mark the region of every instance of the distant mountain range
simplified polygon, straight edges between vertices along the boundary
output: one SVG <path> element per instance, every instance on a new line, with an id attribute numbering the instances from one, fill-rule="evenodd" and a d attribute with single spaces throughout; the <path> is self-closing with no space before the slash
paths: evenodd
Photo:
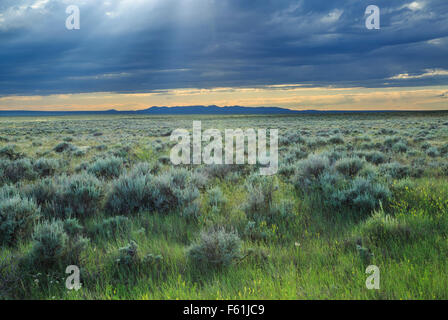
<path id="1" fill-rule="evenodd" d="M 39 111 L 17 110 L 10 110 L 4 111 L 0 110 L 0 116 L 53 116 L 76 115 L 186 115 L 190 114 L 213 115 L 265 115 L 274 114 L 278 115 L 283 114 L 308 114 L 331 113 L 341 113 L 348 112 L 352 113 L 379 112 L 397 112 L 395 111 L 329 111 L 307 110 L 300 111 L 277 107 L 254 107 L 230 106 L 220 107 L 215 105 L 207 106 L 188 106 L 162 107 L 154 106 L 144 110 L 124 111 L 119 111 L 114 109 L 103 111 Z"/>
<path id="2" fill-rule="evenodd" d="M 251 107 L 233 106 L 219 107 L 214 105 L 210 106 L 188 106 L 162 107 L 154 106 L 144 110 L 124 111 L 119 111 L 114 109 L 102 111 L 32 111 L 22 110 L 0 111 L 0 116 L 39 116 L 62 115 L 121 115 L 119 114 L 128 115 L 185 115 L 192 114 L 219 115 L 258 114 L 292 114 L 301 113 L 304 111 L 297 111 L 284 108 L 274 107 Z M 306 111 L 309 112 L 316 112 L 314 111 Z"/>

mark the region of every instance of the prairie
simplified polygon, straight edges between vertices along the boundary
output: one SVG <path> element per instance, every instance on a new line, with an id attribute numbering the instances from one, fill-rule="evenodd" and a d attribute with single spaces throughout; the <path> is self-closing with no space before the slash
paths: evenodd
<path id="1" fill-rule="evenodd" d="M 0 299 L 448 299 L 448 112 L 395 112 L 390 113 L 353 113 L 306 115 L 182 116 L 89 116 L 0 118 Z M 177 128 L 191 130 L 193 120 L 201 120 L 203 129 L 263 128 L 279 130 L 279 170 L 275 176 L 259 176 L 259 165 L 172 165 L 169 158 L 171 148 L 170 133 Z M 70 264 L 81 268 L 81 290 L 67 290 L 65 269 Z M 366 289 L 366 267 L 376 265 L 380 271 L 380 290 Z"/>

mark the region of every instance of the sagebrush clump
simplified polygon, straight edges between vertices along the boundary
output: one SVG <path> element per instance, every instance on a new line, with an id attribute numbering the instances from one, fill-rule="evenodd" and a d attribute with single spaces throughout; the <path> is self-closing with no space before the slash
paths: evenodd
<path id="1" fill-rule="evenodd" d="M 360 228 L 360 232 L 363 237 L 369 242 L 378 245 L 386 245 L 390 242 L 399 241 L 404 241 L 408 240 L 411 236 L 411 229 L 406 225 L 400 222 L 395 218 L 389 215 L 385 214 L 383 210 L 379 210 L 371 217 L 362 224 Z"/>
<path id="2" fill-rule="evenodd" d="M 95 175 L 99 178 L 104 178 L 108 179 L 117 178 L 121 174 L 123 167 L 123 160 L 119 158 L 115 157 L 110 157 L 108 158 L 100 159 L 96 161 L 88 168 L 88 172 Z"/>
<path id="3" fill-rule="evenodd" d="M 82 229 L 78 223 L 77 227 L 73 228 L 74 223 L 76 225 L 76 221 L 64 222 L 60 220 L 52 220 L 50 221 L 43 221 L 35 226 L 33 236 L 33 246 L 30 255 L 31 262 L 36 266 L 43 269 L 52 268 L 58 265 L 74 264 L 79 265 L 82 252 L 87 247 L 89 240 L 81 235 Z"/>
<path id="4" fill-rule="evenodd" d="M 131 173 L 122 175 L 118 180 L 114 181 L 110 191 L 109 192 L 106 197 L 106 203 L 105 207 L 108 212 L 116 214 L 128 214 L 153 209 L 153 201 L 152 196 L 154 187 L 153 182 L 154 179 L 152 175 L 148 174 L 136 176 Z"/>
<path id="5" fill-rule="evenodd" d="M 5 245 L 13 245 L 29 238 L 34 224 L 40 216 L 40 210 L 34 201 L 17 194 L 11 197 L 0 197 L 0 244 Z"/>
<path id="6" fill-rule="evenodd" d="M 31 187 L 30 194 L 41 207 L 44 214 L 50 217 L 58 218 L 73 217 L 85 218 L 94 215 L 99 209 L 101 205 L 101 199 L 103 195 L 103 185 L 96 177 L 84 172 L 84 173 L 68 176 L 64 175 L 53 178 L 46 178 L 38 182 Z"/>
<path id="7" fill-rule="evenodd" d="M 188 256 L 193 263 L 200 267 L 220 268 L 229 266 L 234 262 L 241 258 L 241 241 L 238 235 L 235 231 L 227 231 L 222 228 L 213 228 L 200 233 L 199 239 L 188 249 Z"/>

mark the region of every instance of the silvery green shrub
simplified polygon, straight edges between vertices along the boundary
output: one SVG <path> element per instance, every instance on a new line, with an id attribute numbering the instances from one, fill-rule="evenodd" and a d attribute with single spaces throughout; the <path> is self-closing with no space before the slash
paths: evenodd
<path id="1" fill-rule="evenodd" d="M 65 222 L 58 220 L 53 220 L 51 221 L 43 221 L 35 226 L 33 236 L 33 245 L 30 253 L 30 257 L 33 264 L 39 267 L 48 268 L 61 264 L 79 264 L 79 260 L 82 252 L 87 246 L 90 240 L 81 235 L 79 230 L 70 227 L 77 223 L 75 221 Z"/>
<path id="2" fill-rule="evenodd" d="M 332 144 L 344 144 L 345 142 L 343 137 L 341 136 L 343 135 L 337 134 L 339 135 L 332 136 L 329 138 L 329 142 Z"/>
<path id="3" fill-rule="evenodd" d="M 194 186 L 199 189 L 204 189 L 207 185 L 209 181 L 208 182 L 208 178 L 202 171 L 198 170 L 195 170 L 191 175 L 191 181 Z"/>
<path id="4" fill-rule="evenodd" d="M 106 202 L 105 207 L 108 212 L 112 213 L 125 214 L 134 213 L 147 210 L 151 210 L 153 207 L 153 196 L 154 190 L 153 176 L 149 174 L 137 176 L 130 174 L 124 174 L 117 180 L 113 182 L 112 187 L 106 197 Z"/>
<path id="5" fill-rule="evenodd" d="M 444 155 L 448 154 L 448 143 L 446 143 L 440 148 L 440 152 L 443 156 Z"/>
<path id="6" fill-rule="evenodd" d="M 88 172 L 100 178 L 104 178 L 108 179 L 117 178 L 121 174 L 123 167 L 123 160 L 119 158 L 115 157 L 110 157 L 96 160 L 88 169 Z"/>
<path id="7" fill-rule="evenodd" d="M 20 195 L 20 193 L 18 189 L 15 185 L 8 184 L 6 185 L 2 185 L 4 186 L 0 187 L 0 199 L 12 198 L 12 197 Z"/>
<path id="8" fill-rule="evenodd" d="M 361 142 L 360 149 L 365 150 L 370 150 L 375 148 L 375 144 L 370 142 L 363 142 L 362 144 Z"/>
<path id="9" fill-rule="evenodd" d="M 324 196 L 325 197 L 331 197 L 335 191 L 340 189 L 346 186 L 346 181 L 343 175 L 338 172 L 333 170 L 330 170 L 323 173 L 319 178 L 316 183 L 316 187 L 315 191 Z"/>
<path id="10" fill-rule="evenodd" d="M 195 198 L 194 200 L 193 200 L 185 206 L 180 209 L 180 215 L 188 219 L 195 219 L 199 217 L 201 213 L 200 200 Z M 196 194 L 195 197 L 197 197 Z"/>
<path id="11" fill-rule="evenodd" d="M 388 203 L 391 197 L 391 192 L 387 187 L 379 183 L 369 179 L 359 177 L 352 181 L 348 188 L 341 189 L 337 190 L 328 198 L 327 203 L 332 207 L 341 211 L 348 209 L 350 210 L 354 210 L 361 213 L 369 213 L 379 207 L 381 203 Z"/>
<path id="12" fill-rule="evenodd" d="M 241 241 L 238 235 L 235 231 L 227 231 L 223 228 L 212 228 L 207 231 L 203 231 L 196 242 L 190 246 L 187 253 L 191 262 L 200 267 L 211 268 L 220 268 L 229 266 L 238 259 L 241 258 Z"/>
<path id="13" fill-rule="evenodd" d="M 397 136 L 388 136 L 390 137 L 386 137 L 383 143 L 386 147 L 391 148 L 397 143 L 400 142 L 404 143 L 404 142 L 401 137 Z"/>
<path id="14" fill-rule="evenodd" d="M 337 171 L 346 176 L 350 177 L 354 177 L 362 170 L 365 165 L 365 160 L 363 160 L 357 157 L 351 157 L 347 158 L 343 158 L 337 161 L 334 166 L 336 170 Z"/>
<path id="15" fill-rule="evenodd" d="M 300 133 L 296 132 L 288 132 L 285 134 L 280 136 L 279 142 L 279 146 L 286 146 L 294 144 L 305 144 L 306 142 L 306 140 L 302 137 L 301 137 Z"/>
<path id="16" fill-rule="evenodd" d="M 431 147 L 427 149 L 426 152 L 427 155 L 433 158 L 438 157 L 440 154 L 439 150 L 435 147 Z"/>
<path id="17" fill-rule="evenodd" d="M 384 164 L 379 167 L 382 174 L 387 175 L 394 179 L 401 179 L 410 176 L 411 171 L 409 166 L 401 164 L 397 162 L 394 162 L 390 163 Z"/>
<path id="18" fill-rule="evenodd" d="M 106 210 L 112 213 L 120 213 L 124 214 L 142 211 L 151 211 L 166 214 L 183 209 L 189 208 L 191 214 L 191 209 L 198 209 L 194 203 L 199 197 L 199 190 L 192 184 L 190 172 L 184 169 L 172 169 L 157 176 L 148 175 L 136 176 L 132 174 L 126 174 L 113 183 L 112 188 L 106 198 Z"/>
<path id="19" fill-rule="evenodd" d="M 328 144 L 328 140 L 325 139 L 320 137 L 316 137 L 318 138 L 311 138 L 306 141 L 307 146 L 312 149 L 320 147 L 322 147 Z"/>
<path id="20" fill-rule="evenodd" d="M 292 146 L 294 147 L 290 148 L 284 158 L 284 161 L 288 163 L 296 162 L 298 160 L 306 158 L 308 156 L 308 152 L 306 151 L 302 148 L 298 146 Z"/>
<path id="21" fill-rule="evenodd" d="M 369 162 L 374 164 L 377 165 L 384 163 L 386 161 L 384 153 L 377 151 L 371 151 L 373 152 L 368 152 L 364 154 L 365 159 Z"/>
<path id="22" fill-rule="evenodd" d="M 1 197 L 0 200 L 0 243 L 3 245 L 13 245 L 17 243 L 17 241 L 28 238 L 32 230 L 34 224 L 38 219 L 40 211 L 38 207 L 34 201 L 30 199 L 22 197 L 18 195 L 14 195 L 10 197 Z M 10 195 L 8 191 L 3 191 L 3 196 L 7 196 Z"/>
<path id="23" fill-rule="evenodd" d="M 94 224 L 90 232 L 94 235 L 99 235 L 108 238 L 110 238 L 118 234 L 126 234 L 130 231 L 131 225 L 131 220 L 124 216 L 117 216 L 105 219 L 100 222 Z"/>
<path id="24" fill-rule="evenodd" d="M 261 215 L 254 216 L 248 217 L 257 222 L 261 222 L 262 221 L 266 222 L 267 226 L 271 226 L 273 224 L 278 224 L 287 222 L 291 218 L 295 216 L 294 207 L 294 202 L 287 200 L 283 200 L 278 203 L 272 204 L 269 211 Z"/>
<path id="25" fill-rule="evenodd" d="M 381 210 L 374 213 L 374 215 L 367 220 L 361 225 L 360 230 L 361 235 L 365 238 L 371 243 L 378 245 L 384 244 L 386 245 L 393 241 L 403 241 L 408 240 L 411 235 L 411 229 L 405 224 L 401 223 L 395 218 L 386 214 Z"/>
<path id="26" fill-rule="evenodd" d="M 55 146 L 53 150 L 58 153 L 61 153 L 67 150 L 72 151 L 70 150 L 75 150 L 76 148 L 75 146 L 69 143 L 65 142 L 62 142 Z"/>
<path id="27" fill-rule="evenodd" d="M 286 164 L 282 162 L 281 162 L 279 166 L 278 172 L 279 174 L 288 178 L 292 177 L 295 174 L 296 170 L 296 165 L 292 163 L 293 164 Z"/>
<path id="28" fill-rule="evenodd" d="M 152 174 L 156 174 L 160 172 L 161 168 L 159 163 L 158 162 L 152 163 L 144 162 L 140 162 L 136 164 L 135 164 L 130 171 L 130 175 L 137 177 L 143 175 Z"/>
<path id="29" fill-rule="evenodd" d="M 184 169 L 172 169 L 154 178 L 154 187 L 152 196 L 154 200 L 154 209 L 160 213 L 168 214 L 173 211 L 192 205 L 195 200 L 199 198 L 199 190 L 191 183 L 191 176 L 190 172 Z"/>
<path id="30" fill-rule="evenodd" d="M 220 207 L 224 205 L 227 201 L 227 200 L 219 186 L 217 186 L 208 190 L 208 204 L 212 207 Z"/>
<path id="31" fill-rule="evenodd" d="M 0 160 L 0 182 L 7 183 L 11 182 L 14 183 L 24 180 L 31 180 L 36 178 L 36 173 L 33 169 L 32 162 L 26 158 L 15 160 L 6 160 L 4 159 Z"/>
<path id="32" fill-rule="evenodd" d="M 432 146 L 429 142 L 425 142 L 421 145 L 421 149 L 425 151 L 432 147 Z"/>
<path id="33" fill-rule="evenodd" d="M 262 215 L 268 213 L 271 209 L 273 201 L 273 196 L 278 187 L 274 181 L 272 177 L 262 176 L 250 176 L 246 185 L 248 193 L 247 199 L 245 203 L 243 204 L 243 208 L 247 215 L 250 217 L 258 215 Z"/>
<path id="34" fill-rule="evenodd" d="M 103 192 L 103 187 L 100 181 L 94 176 L 83 172 L 83 173 L 70 176 L 63 175 L 58 177 L 48 178 L 41 180 L 32 186 L 30 192 L 32 196 L 41 207 L 43 212 L 48 216 L 57 217 L 77 217 L 82 218 L 94 215 L 99 208 Z"/>
<path id="35" fill-rule="evenodd" d="M 313 154 L 306 159 L 299 161 L 297 165 L 297 172 L 293 180 L 296 187 L 300 189 L 310 187 L 316 183 L 322 174 L 330 169 L 330 162 L 328 158 L 329 157 Z"/>
<path id="36" fill-rule="evenodd" d="M 127 246 L 119 248 L 119 256 L 116 261 L 118 264 L 127 266 L 131 266 L 139 262 L 138 246 L 136 242 L 132 240 L 131 240 L 129 244 Z"/>
<path id="37" fill-rule="evenodd" d="M 80 224 L 78 219 L 74 218 L 70 218 L 63 221 L 63 226 L 65 231 L 69 237 L 75 237 L 81 234 L 83 230 L 83 226 Z"/>
<path id="38" fill-rule="evenodd" d="M 330 165 L 332 165 L 337 161 L 342 158 L 346 156 L 346 152 L 341 150 L 338 148 L 334 148 L 333 150 L 324 152 L 319 155 L 321 157 L 325 157 L 329 159 Z"/>
<path id="39" fill-rule="evenodd" d="M 41 266 L 50 267 L 56 264 L 62 260 L 66 253 L 68 238 L 68 236 L 64 229 L 63 221 L 55 220 L 53 221 L 45 221 L 36 225 L 33 235 L 33 241 L 34 241 L 31 253 L 32 261 Z"/>
<path id="40" fill-rule="evenodd" d="M 213 179 L 216 178 L 220 179 L 224 179 L 233 172 L 244 172 L 245 170 L 245 166 L 241 165 L 233 165 L 221 164 L 223 165 L 217 164 L 211 164 L 213 165 L 208 165 L 202 168 L 202 172 L 209 178 Z"/>
<path id="41" fill-rule="evenodd" d="M 55 174 L 56 170 L 60 168 L 60 164 L 59 160 L 55 159 L 47 158 L 40 158 L 34 162 L 33 167 L 34 171 L 41 177 L 51 176 Z"/>
<path id="42" fill-rule="evenodd" d="M 17 151 L 17 147 L 14 145 L 6 145 L 0 149 L 0 158 L 4 159 L 13 160 L 17 160 L 23 158 L 24 155 L 21 152 Z"/>
<path id="43" fill-rule="evenodd" d="M 408 146 L 404 143 L 400 141 L 401 142 L 398 142 L 392 146 L 392 150 L 395 152 L 402 153 L 406 153 L 408 150 Z"/>

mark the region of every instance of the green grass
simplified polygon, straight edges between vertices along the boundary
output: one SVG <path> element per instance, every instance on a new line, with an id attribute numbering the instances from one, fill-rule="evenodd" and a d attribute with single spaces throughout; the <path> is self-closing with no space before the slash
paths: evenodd
<path id="1" fill-rule="evenodd" d="M 446 155 L 433 159 L 420 150 L 420 145 L 426 141 L 440 147 L 448 142 L 448 116 L 444 113 L 391 115 L 350 115 L 287 117 L 244 116 L 222 117 L 207 116 L 161 117 L 82 117 L 38 118 L 38 122 L 28 118 L 0 119 L 0 135 L 11 140 L 0 145 L 15 144 L 20 151 L 33 160 L 41 156 L 65 160 L 64 167 L 57 172 L 72 174 L 81 162 L 91 163 L 99 157 L 110 155 L 124 146 L 129 146 L 129 152 L 123 156 L 125 170 L 139 162 L 156 163 L 160 157 L 169 155 L 169 136 L 159 136 L 158 128 L 191 128 L 193 120 L 203 120 L 202 128 L 280 128 L 280 133 L 309 131 L 308 139 L 339 128 L 347 145 L 352 145 L 355 152 L 362 142 L 356 137 L 369 136 L 374 144 L 383 141 L 386 135 L 377 133 L 382 129 L 395 130 L 397 135 L 406 138 L 410 149 L 416 150 L 415 154 L 399 153 L 384 149 L 388 161 L 420 166 L 424 171 L 423 175 L 402 180 L 385 179 L 392 192 L 391 202 L 376 212 L 393 218 L 378 223 L 387 240 L 377 241 L 369 237 L 369 222 L 374 212 L 361 216 L 356 212 L 335 212 L 324 206 L 318 193 L 297 191 L 287 176 L 276 175 L 273 179 L 278 186 L 273 196 L 274 207 L 285 201 L 292 201 L 293 209 L 287 217 L 258 223 L 257 227 L 265 236 L 252 239 L 244 234 L 249 220 L 243 208 L 248 196 L 246 175 L 242 175 L 235 181 L 228 179 L 211 179 L 200 195 L 201 215 L 196 219 L 187 219 L 174 212 L 166 215 L 150 211 L 133 214 L 122 212 L 131 219 L 130 231 L 108 237 L 88 234 L 92 226 L 111 216 L 101 208 L 93 217 L 80 220 L 91 240 L 77 264 L 81 269 L 83 288 L 77 292 L 65 289 L 65 265 L 61 264 L 50 270 L 36 268 L 25 261 L 33 245 L 29 237 L 11 247 L 0 247 L 0 281 L 8 285 L 0 285 L 0 298 L 9 299 L 448 299 L 448 293 L 448 179 L 440 168 L 446 162 Z M 243 256 L 226 269 L 198 269 L 188 258 L 187 251 L 202 231 L 212 226 L 223 226 L 237 230 L 243 241 L 242 248 Z M 132 240 L 136 241 L 140 258 L 148 254 L 160 255 L 164 258 L 157 264 L 137 263 L 129 268 L 117 264 L 119 250 Z M 90 147 L 86 154 L 78 158 L 69 153 L 58 154 L 51 150 L 66 136 L 72 136 L 72 145 Z M 367 277 L 365 270 L 370 263 L 380 268 L 380 290 L 368 290 L 365 285 Z M 216 211 L 207 202 L 207 189 L 218 185 L 227 201 Z M 362 258 L 356 246 L 360 243 L 373 254 L 368 261 Z M 421 143 L 412 139 L 422 130 L 429 130 L 431 134 Z M 306 149 L 310 153 L 331 150 L 334 144 Z M 17 185 L 21 191 L 36 181 L 21 181 Z M 152 146 L 159 139 L 165 147 L 157 152 Z M 106 192 L 112 182 L 103 180 Z M 105 144 L 107 149 L 100 151 L 94 148 Z M 101 131 L 103 136 L 92 136 L 93 131 Z M 289 151 L 287 147 L 280 150 L 280 155 Z M 33 146 L 32 142 L 40 142 L 40 146 Z M 162 172 L 170 166 L 162 165 Z M 437 129 L 430 129 L 436 123 Z"/>

